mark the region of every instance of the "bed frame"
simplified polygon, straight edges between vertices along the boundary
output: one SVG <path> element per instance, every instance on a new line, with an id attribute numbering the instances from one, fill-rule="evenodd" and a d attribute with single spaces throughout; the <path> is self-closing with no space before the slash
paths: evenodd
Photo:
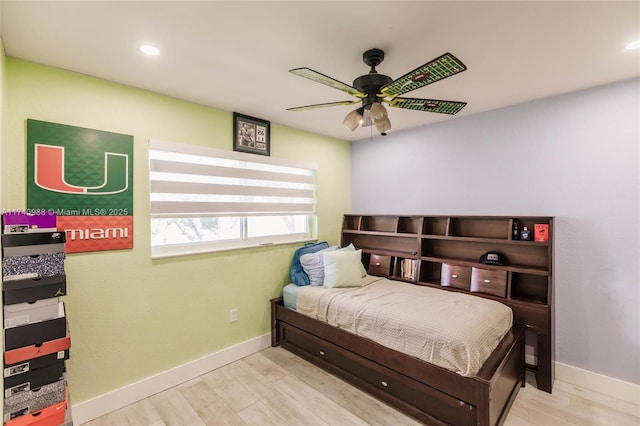
<path id="1" fill-rule="evenodd" d="M 517 323 L 503 339 L 481 368 L 475 377 L 464 377 L 445 369 L 385 347 L 370 340 L 313 319 L 284 307 L 282 297 L 271 300 L 272 316 L 272 346 L 281 346 L 320 367 L 342 378 L 426 424 L 477 425 L 489 425 L 502 424 L 525 379 L 524 364 L 524 335 L 522 326 Z"/>
<path id="2" fill-rule="evenodd" d="M 493 425 L 503 423 L 512 404 L 525 381 L 525 367 L 534 368 L 538 388 L 551 393 L 554 378 L 553 297 L 553 217 L 410 216 L 346 214 L 343 220 L 341 246 L 352 244 L 363 251 L 363 264 L 370 274 L 446 291 L 456 291 L 496 300 L 510 307 L 514 315 L 514 326 L 486 361 L 475 377 L 465 377 L 295 312 L 284 307 L 282 298 L 272 299 L 272 347 L 278 345 L 337 375 L 421 421 L 430 424 L 477 425 Z M 502 276 L 501 295 L 470 291 L 469 285 L 474 267 Z M 534 336 L 537 347 L 537 365 L 525 365 L 524 354 L 525 329 L 529 337 Z M 480 255 L 490 251 L 499 251 L 513 263 L 501 266 L 479 264 Z M 537 241 L 521 240 L 517 229 L 546 228 L 547 237 Z M 418 268 L 407 277 L 401 267 L 408 260 L 413 260 Z M 451 275 L 443 274 L 444 266 L 457 268 Z M 447 282 L 449 277 L 464 277 L 460 283 Z"/>

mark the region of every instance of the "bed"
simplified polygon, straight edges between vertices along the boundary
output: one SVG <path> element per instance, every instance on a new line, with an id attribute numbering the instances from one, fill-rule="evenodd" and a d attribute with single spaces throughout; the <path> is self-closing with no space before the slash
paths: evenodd
<path id="1" fill-rule="evenodd" d="M 272 300 L 272 345 L 282 347 L 333 373 L 427 424 L 482 425 L 502 424 L 524 380 L 524 340 L 522 326 L 514 325 L 511 310 L 500 303 L 465 294 L 459 294 L 366 275 L 360 288 L 322 288 L 285 286 L 282 297 Z M 433 354 L 443 352 L 441 343 L 420 340 L 419 332 L 397 328 L 403 323 L 417 323 L 419 331 L 428 328 L 430 323 L 455 309 L 455 304 L 463 309 L 426 334 L 441 335 L 441 328 L 458 335 L 465 335 L 473 346 L 469 347 L 464 339 L 441 337 L 448 341 L 461 341 L 461 347 L 452 355 L 447 353 L 440 359 Z M 381 311 L 393 304 L 406 307 L 394 320 Z M 432 319 L 413 319 L 411 312 L 420 310 L 432 315 Z M 373 331 L 376 318 L 382 318 L 380 328 L 389 327 L 390 333 Z M 479 331 L 465 331 L 464 323 L 480 323 Z M 410 292 L 392 300 L 387 295 L 399 293 L 403 288 Z M 434 299 L 432 309 L 414 309 L 427 303 L 429 299 Z M 500 313 L 495 320 L 483 311 L 494 311 L 494 307 Z M 364 304 L 347 307 L 354 298 L 364 300 Z M 479 355 L 466 358 L 459 354 L 466 352 Z M 384 300 L 380 307 L 376 307 L 377 300 Z M 471 307 L 477 300 L 479 308 Z M 361 318 L 358 322 L 351 321 L 355 317 Z M 422 293 L 429 294 L 423 300 Z"/>

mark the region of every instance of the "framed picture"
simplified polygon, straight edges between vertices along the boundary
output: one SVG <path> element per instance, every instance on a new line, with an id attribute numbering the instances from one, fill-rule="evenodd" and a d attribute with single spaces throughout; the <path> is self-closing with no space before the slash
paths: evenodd
<path id="1" fill-rule="evenodd" d="M 269 156 L 270 154 L 270 123 L 267 121 L 233 112 L 233 123 L 234 141 L 233 150 L 238 151 Z"/>

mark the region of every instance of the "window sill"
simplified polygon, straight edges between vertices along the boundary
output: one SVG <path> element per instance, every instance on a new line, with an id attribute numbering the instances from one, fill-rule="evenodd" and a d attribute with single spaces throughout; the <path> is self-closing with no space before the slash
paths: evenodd
<path id="1" fill-rule="evenodd" d="M 256 238 L 249 241 L 236 240 L 224 242 L 208 243 L 202 243 L 164 246 L 151 248 L 151 259 L 159 259 L 208 253 L 222 252 L 235 250 L 293 244 L 298 244 L 317 241 L 317 238 L 306 236 L 291 237 L 284 239 L 280 238 L 268 237 Z"/>

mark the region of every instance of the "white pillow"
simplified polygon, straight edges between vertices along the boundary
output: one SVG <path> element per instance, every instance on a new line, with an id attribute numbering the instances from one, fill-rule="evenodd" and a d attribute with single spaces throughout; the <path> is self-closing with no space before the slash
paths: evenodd
<path id="1" fill-rule="evenodd" d="M 356 249 L 352 242 L 349 245 L 343 248 L 338 249 L 337 251 L 355 251 Z M 367 274 L 366 268 L 360 263 L 362 278 L 364 278 Z"/>
<path id="2" fill-rule="evenodd" d="M 339 246 L 332 246 L 325 249 L 312 253 L 308 253 L 300 256 L 300 262 L 304 271 L 308 275 L 311 286 L 322 286 L 324 281 L 324 272 L 323 253 L 337 250 Z"/>
<path id="3" fill-rule="evenodd" d="M 361 261 L 362 250 L 356 250 L 354 251 L 342 251 L 324 252 L 323 257 L 325 273 L 324 282 L 324 287 L 330 288 L 347 287 L 358 287 L 362 286 Z"/>

